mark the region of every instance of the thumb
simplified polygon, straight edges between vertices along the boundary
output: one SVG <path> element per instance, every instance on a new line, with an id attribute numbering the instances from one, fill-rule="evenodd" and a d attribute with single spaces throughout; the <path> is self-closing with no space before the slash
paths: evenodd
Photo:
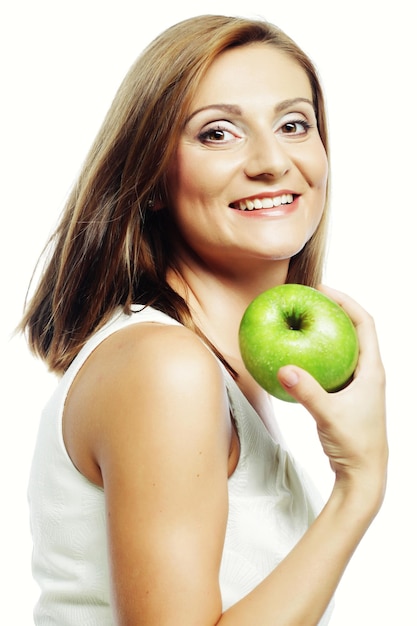
<path id="1" fill-rule="evenodd" d="M 327 397 L 327 393 L 319 383 L 306 371 L 294 365 L 287 365 L 280 368 L 277 375 L 279 381 L 284 388 L 294 399 L 305 407 L 311 414 L 315 415 L 320 412 L 320 408 Z"/>

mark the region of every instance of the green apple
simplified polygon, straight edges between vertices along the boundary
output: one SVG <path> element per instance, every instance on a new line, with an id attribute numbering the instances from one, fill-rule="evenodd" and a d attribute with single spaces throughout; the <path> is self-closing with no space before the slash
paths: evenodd
<path id="1" fill-rule="evenodd" d="M 357 365 L 359 346 L 355 328 L 350 318 L 338 304 L 318 290 L 304 285 L 296 284 L 284 284 L 270 289 L 262 293 L 252 301 L 244 313 L 239 330 L 239 342 L 241 354 L 246 368 L 257 382 L 274 397 L 291 402 L 295 402 L 294 398 L 282 387 L 277 378 L 277 372 L 282 366 L 290 364 L 296 365 L 308 371 L 322 386 L 325 390 L 331 392 L 339 390 L 348 384 Z"/>

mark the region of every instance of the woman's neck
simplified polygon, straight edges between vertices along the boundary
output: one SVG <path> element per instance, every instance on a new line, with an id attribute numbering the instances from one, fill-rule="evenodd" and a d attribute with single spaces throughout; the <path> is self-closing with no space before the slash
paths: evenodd
<path id="1" fill-rule="evenodd" d="M 265 273 L 259 278 L 247 276 L 240 280 L 232 280 L 225 276 L 199 270 L 194 272 L 191 266 L 184 266 L 180 276 L 173 273 L 169 275 L 168 282 L 186 301 L 191 311 L 195 323 L 208 339 L 217 349 L 238 375 L 237 383 L 247 399 L 261 417 L 274 439 L 278 441 L 281 437 L 273 413 L 270 397 L 254 380 L 247 371 L 243 363 L 239 348 L 238 332 L 242 317 L 247 307 L 255 297 L 268 288 L 285 282 L 287 267 L 284 272 L 278 265 L 272 276 Z"/>
<path id="2" fill-rule="evenodd" d="M 214 272 L 200 266 L 196 267 L 194 263 L 183 263 L 181 267 L 181 274 L 170 272 L 167 279 L 171 287 L 185 299 L 193 316 L 194 322 L 227 359 L 240 360 L 240 353 L 238 343 L 238 331 L 242 317 L 247 307 L 254 298 L 268 288 L 284 283 L 287 275 L 288 263 L 282 261 L 274 263 L 265 263 L 260 269 L 237 273 Z"/>

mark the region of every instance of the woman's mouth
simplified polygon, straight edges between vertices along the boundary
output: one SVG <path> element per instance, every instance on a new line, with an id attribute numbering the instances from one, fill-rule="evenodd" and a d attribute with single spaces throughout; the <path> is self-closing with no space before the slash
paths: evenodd
<path id="1" fill-rule="evenodd" d="M 285 193 L 280 195 L 272 197 L 253 198 L 240 200 L 230 205 L 231 208 L 243 211 L 250 211 L 262 209 L 269 209 L 285 205 L 292 204 L 297 197 L 299 197 L 291 193 Z"/>

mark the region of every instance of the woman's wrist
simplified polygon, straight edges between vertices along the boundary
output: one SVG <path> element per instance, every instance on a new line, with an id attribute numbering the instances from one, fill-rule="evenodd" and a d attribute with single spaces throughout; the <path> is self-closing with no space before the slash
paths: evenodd
<path id="1" fill-rule="evenodd" d="M 333 502 L 335 506 L 339 507 L 343 510 L 345 515 L 350 516 L 359 523 L 363 523 L 365 526 L 369 525 L 380 509 L 384 499 L 386 488 L 386 473 L 382 471 L 378 473 L 369 473 L 350 471 L 349 474 L 336 474 L 336 478 L 333 490 L 329 500 Z"/>

